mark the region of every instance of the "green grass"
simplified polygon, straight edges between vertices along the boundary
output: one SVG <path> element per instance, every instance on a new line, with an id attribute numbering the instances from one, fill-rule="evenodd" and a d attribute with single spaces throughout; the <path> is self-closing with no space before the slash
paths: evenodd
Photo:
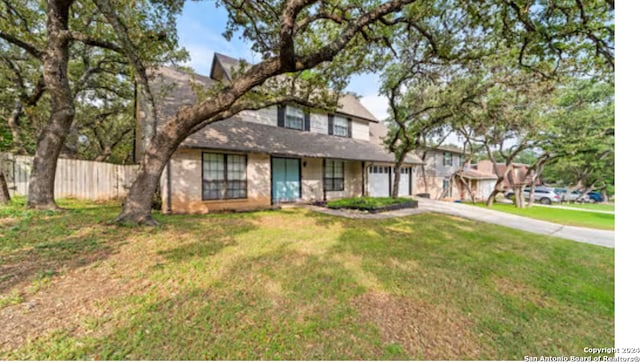
<path id="1" fill-rule="evenodd" d="M 608 230 L 613 230 L 615 225 L 615 216 L 612 214 L 596 213 L 556 208 L 543 207 L 517 208 L 511 204 L 495 204 L 491 207 L 494 210 L 556 223 L 564 225 L 568 225 Z M 486 205 L 482 203 L 476 203 L 475 206 L 486 208 Z"/>
<path id="2" fill-rule="evenodd" d="M 615 205 L 612 203 L 592 203 L 594 204 L 586 203 L 566 203 L 561 205 L 562 206 L 584 209 L 588 210 L 609 211 L 615 211 Z"/>
<path id="3" fill-rule="evenodd" d="M 0 208 L 0 274 L 9 276 L 0 285 L 0 314 L 13 316 L 0 326 L 0 359 L 358 359 L 521 359 L 525 356 L 585 355 L 584 346 L 611 346 L 614 342 L 614 250 L 436 214 L 377 220 L 345 219 L 298 209 L 252 213 L 187 216 L 156 216 L 163 224 L 157 228 L 117 227 L 109 223 L 119 211 L 116 202 L 99 205 L 65 200 L 66 211 L 51 213 L 26 212 L 17 206 Z"/>
<path id="4" fill-rule="evenodd" d="M 414 199 L 402 197 L 395 198 L 387 197 L 356 197 L 354 198 L 346 198 L 329 201 L 326 207 L 333 208 L 344 208 L 367 209 L 375 209 L 414 201 Z"/>

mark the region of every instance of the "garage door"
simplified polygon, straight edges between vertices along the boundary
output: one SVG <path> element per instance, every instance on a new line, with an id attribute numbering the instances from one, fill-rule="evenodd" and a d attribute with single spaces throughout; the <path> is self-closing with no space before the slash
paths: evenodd
<path id="1" fill-rule="evenodd" d="M 389 173 L 391 172 L 391 168 L 387 166 L 369 166 L 369 195 L 375 197 L 389 196 L 390 192 Z"/>
<path id="2" fill-rule="evenodd" d="M 391 189 L 394 175 L 393 168 L 389 166 L 378 166 L 374 165 L 369 167 L 369 195 L 375 197 L 386 197 L 391 195 Z M 401 173 L 399 189 L 399 196 L 406 196 L 410 194 L 410 177 L 411 175 L 410 168 L 401 168 Z"/>
<path id="3" fill-rule="evenodd" d="M 410 168 L 401 168 L 400 182 L 399 189 L 399 196 L 407 196 L 411 193 L 409 192 L 410 184 Z"/>

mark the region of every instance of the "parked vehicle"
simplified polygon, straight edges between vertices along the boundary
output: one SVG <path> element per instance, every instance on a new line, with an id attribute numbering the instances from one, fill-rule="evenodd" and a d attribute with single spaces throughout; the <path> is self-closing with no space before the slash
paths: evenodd
<path id="1" fill-rule="evenodd" d="M 575 190 L 569 193 L 567 188 L 556 188 L 555 187 L 554 192 L 560 196 L 561 202 L 588 202 L 589 197 L 586 195 L 582 196 L 582 192 L 577 190 Z"/>
<path id="2" fill-rule="evenodd" d="M 589 192 L 587 194 L 590 200 L 592 200 L 592 202 L 603 202 L 604 200 L 603 196 L 598 192 Z"/>
<path id="3" fill-rule="evenodd" d="M 541 186 L 535 187 L 534 196 L 534 200 L 543 204 L 548 205 L 552 203 L 559 203 L 561 200 L 560 196 L 555 192 L 553 188 Z M 523 193 L 525 200 L 528 200 L 529 196 L 530 188 L 524 188 Z M 512 191 L 505 193 L 505 197 L 511 200 L 515 199 L 514 198 L 514 193 Z"/>

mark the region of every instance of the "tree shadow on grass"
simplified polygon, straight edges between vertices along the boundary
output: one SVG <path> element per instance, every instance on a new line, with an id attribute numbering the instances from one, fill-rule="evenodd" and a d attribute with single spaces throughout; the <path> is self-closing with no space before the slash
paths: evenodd
<path id="1" fill-rule="evenodd" d="M 118 250 L 131 231 L 108 224 L 115 211 L 110 208 L 92 208 L 70 209 L 53 212 L 45 211 L 24 210 L 18 207 L 4 209 L 7 224 L 0 232 L 0 293 L 26 281 L 36 281 L 43 276 L 52 276 L 64 269 L 75 269 L 105 259 Z"/>
<path id="2" fill-rule="evenodd" d="M 361 292 L 356 282 L 339 263 L 314 256 L 301 256 L 283 245 L 275 250 L 259 256 L 242 259 L 218 281 L 211 281 L 212 285 L 204 288 L 178 288 L 168 297 L 158 298 L 154 295 L 131 297 L 130 309 L 121 321 L 105 335 L 100 330 L 108 320 L 96 320 L 96 337 L 91 334 L 80 337 L 68 332 L 51 335 L 21 347 L 9 358 L 46 359 L 151 359 L 199 360 L 221 359 L 225 360 L 284 359 L 371 359 L 380 356 L 376 333 L 372 326 L 359 323 L 355 318 L 353 309 L 348 302 L 354 296 Z"/>
<path id="3" fill-rule="evenodd" d="M 159 251 L 158 254 L 172 261 L 182 262 L 193 258 L 206 257 L 216 254 L 224 248 L 237 245 L 236 236 L 255 230 L 258 227 L 245 215 L 236 215 L 223 218 L 216 214 L 210 215 L 184 217 L 182 216 L 174 218 L 170 217 L 164 217 L 168 223 L 163 226 L 161 231 L 170 235 L 175 235 L 176 238 L 173 243 L 179 246 L 168 249 Z M 188 235 L 184 242 L 180 239 L 182 235 Z"/>
<path id="4" fill-rule="evenodd" d="M 533 234 L 508 228 L 438 215 L 424 214 L 408 217 L 383 220 L 366 220 L 345 229 L 332 251 L 337 255 L 353 255 L 360 258 L 360 266 L 378 280 L 387 293 L 423 300 L 434 305 L 444 305 L 462 315 L 469 316 L 477 344 L 486 347 L 471 355 L 458 357 L 476 359 L 516 359 L 528 353 L 537 354 L 581 355 L 583 345 L 613 343 L 613 252 L 595 246 Z M 594 270 L 593 264 L 604 265 L 603 270 Z M 510 288 L 503 288 L 501 282 L 507 282 Z M 567 333 L 567 326 L 571 326 L 572 333 Z"/>
<path id="5" fill-rule="evenodd" d="M 106 240 L 87 236 L 61 238 L 54 241 L 37 244 L 31 248 L 18 250 L 0 258 L 0 294 L 25 281 L 35 281 L 43 276 L 52 276 L 64 269 L 76 269 L 93 263 L 97 261 L 107 259 L 114 251 L 119 246 Z"/>

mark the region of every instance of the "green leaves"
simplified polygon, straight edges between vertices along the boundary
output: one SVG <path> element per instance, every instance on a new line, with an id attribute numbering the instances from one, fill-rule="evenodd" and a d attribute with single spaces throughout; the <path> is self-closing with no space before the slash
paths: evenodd
<path id="1" fill-rule="evenodd" d="M 92 0 L 74 0 L 70 9 L 69 26 L 69 35 L 73 40 L 69 47 L 68 77 L 78 111 L 65 146 L 69 152 L 77 152 L 78 156 L 93 159 L 103 154 L 104 148 L 96 146 L 101 143 L 112 146 L 115 139 L 120 138 L 126 128 L 132 130 L 134 126 L 134 74 L 124 54 L 116 50 L 121 48 L 118 35 L 110 24 L 101 14 Z M 25 152 L 34 153 L 35 141 L 48 119 L 49 107 L 46 94 L 36 97 L 38 80 L 41 76 L 42 59 L 34 55 L 44 50 L 46 42 L 46 3 L 34 0 L 7 0 L 0 3 L 0 48 L 2 55 L 0 62 L 0 114 L 3 124 L 7 124 L 12 110 L 18 100 L 21 106 L 15 127 L 21 139 L 11 138 L 13 144 L 7 148 L 23 148 Z M 132 2 L 127 0 L 108 0 L 118 14 L 119 21 L 126 25 L 129 35 L 136 48 L 137 54 L 148 67 L 186 60 L 186 51 L 178 48 L 175 19 L 183 4 L 182 0 L 167 1 L 145 0 Z M 128 155 L 125 153 L 112 161 L 122 161 Z M 110 129 L 110 135 L 96 136 Z M 78 137 L 82 137 L 85 141 L 78 143 Z M 129 139 L 123 140 L 130 145 Z"/>

